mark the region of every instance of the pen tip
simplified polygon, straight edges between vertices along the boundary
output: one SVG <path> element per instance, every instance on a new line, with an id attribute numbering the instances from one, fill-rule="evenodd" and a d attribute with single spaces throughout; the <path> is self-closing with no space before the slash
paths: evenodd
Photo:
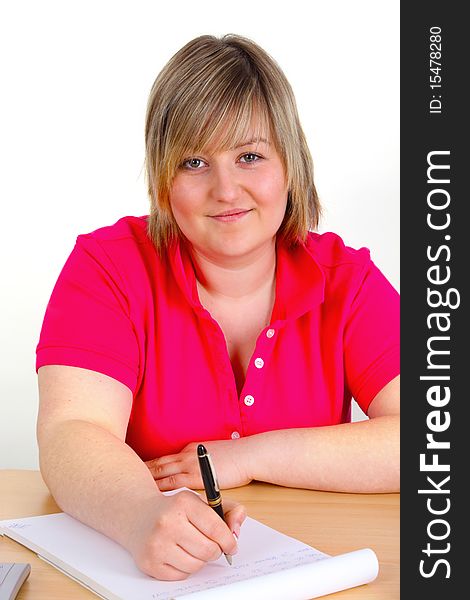
<path id="1" fill-rule="evenodd" d="M 232 565 L 232 556 L 225 554 L 226 559 L 229 565 Z"/>

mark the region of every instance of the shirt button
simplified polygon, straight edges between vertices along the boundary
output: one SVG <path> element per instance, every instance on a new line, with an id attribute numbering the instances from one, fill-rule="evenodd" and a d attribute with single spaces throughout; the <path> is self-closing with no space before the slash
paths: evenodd
<path id="1" fill-rule="evenodd" d="M 244 402 L 246 406 L 250 406 L 253 405 L 254 401 L 255 401 L 253 396 L 249 395 L 248 395 L 244 397 Z"/>
<path id="2" fill-rule="evenodd" d="M 239 439 L 240 437 L 240 436 L 239 432 L 235 431 L 231 433 L 231 439 Z"/>
<path id="3" fill-rule="evenodd" d="M 272 338 L 274 336 L 275 332 L 275 330 L 273 329 L 268 329 L 266 333 L 266 335 L 268 338 Z"/>
<path id="4" fill-rule="evenodd" d="M 255 366 L 259 369 L 261 369 L 264 365 L 264 360 L 261 358 L 256 358 L 254 362 Z"/>

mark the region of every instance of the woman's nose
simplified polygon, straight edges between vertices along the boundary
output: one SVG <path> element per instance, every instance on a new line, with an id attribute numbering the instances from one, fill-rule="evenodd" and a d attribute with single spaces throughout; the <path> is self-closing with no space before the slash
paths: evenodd
<path id="1" fill-rule="evenodd" d="M 216 201 L 227 202 L 232 202 L 238 198 L 240 193 L 240 184 L 236 173 L 230 167 L 222 166 L 217 166 L 212 170 L 211 185 L 211 194 Z"/>

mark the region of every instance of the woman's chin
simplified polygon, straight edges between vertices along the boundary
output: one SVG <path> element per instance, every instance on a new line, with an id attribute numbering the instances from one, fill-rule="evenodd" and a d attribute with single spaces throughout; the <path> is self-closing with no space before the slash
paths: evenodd
<path id="1" fill-rule="evenodd" d="M 216 243 L 208 244 L 205 248 L 205 253 L 209 252 L 213 256 L 221 259 L 234 260 L 252 256 L 260 251 L 265 246 L 273 246 L 270 240 L 236 239 L 230 238 L 232 239 L 221 240 Z"/>

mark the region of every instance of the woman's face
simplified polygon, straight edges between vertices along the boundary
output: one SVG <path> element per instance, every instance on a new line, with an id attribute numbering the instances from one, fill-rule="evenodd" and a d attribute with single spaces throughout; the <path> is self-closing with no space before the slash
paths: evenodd
<path id="1" fill-rule="evenodd" d="M 254 128 L 241 144 L 227 150 L 215 152 L 207 151 L 197 155 L 187 157 L 178 168 L 170 193 L 170 202 L 174 217 L 181 230 L 197 252 L 211 259 L 242 258 L 273 243 L 274 238 L 284 218 L 287 200 L 287 186 L 283 164 L 272 140 L 256 137 Z"/>

